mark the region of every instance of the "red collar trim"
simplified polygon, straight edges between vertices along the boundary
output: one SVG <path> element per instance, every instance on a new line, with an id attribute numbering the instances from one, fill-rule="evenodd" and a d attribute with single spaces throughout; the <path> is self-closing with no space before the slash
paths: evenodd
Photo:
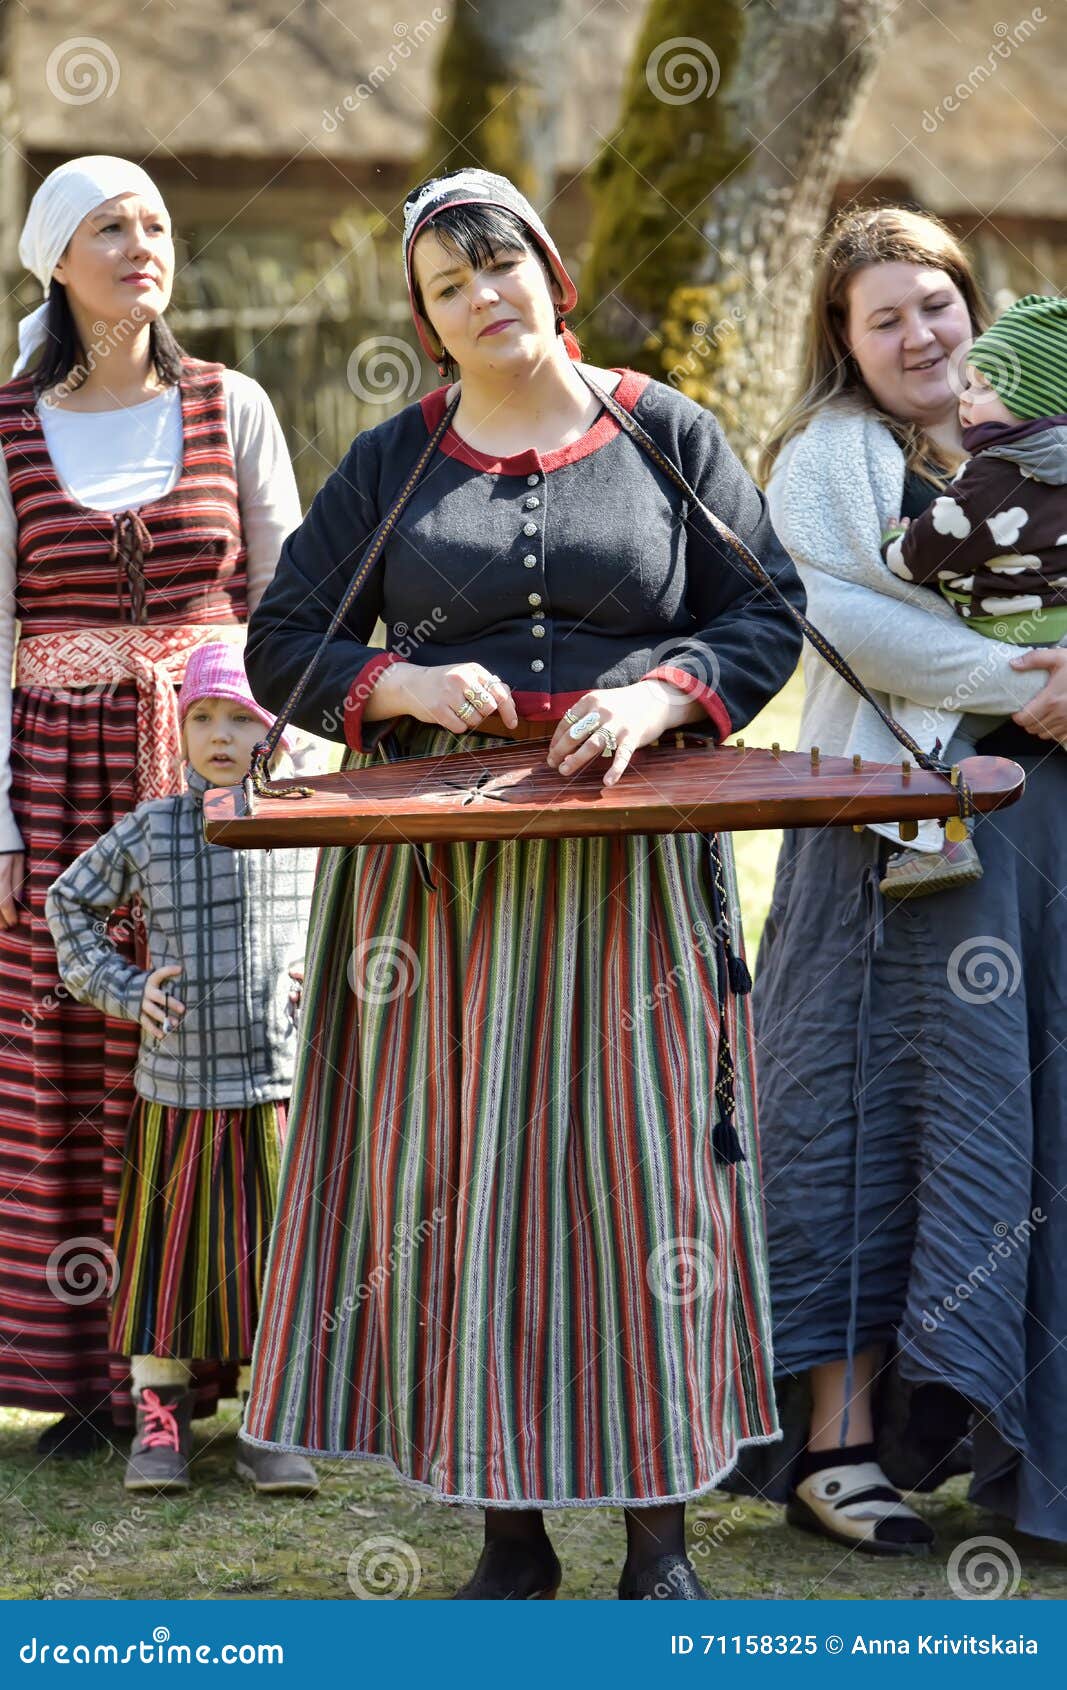
<path id="1" fill-rule="evenodd" d="M 482 453 L 469 445 L 450 426 L 440 444 L 440 451 L 477 470 L 504 475 L 523 475 L 539 470 L 547 473 L 583 458 L 610 442 L 620 431 L 620 426 L 605 408 L 589 430 L 576 441 L 564 447 L 540 454 L 533 449 L 501 458 Z M 631 411 L 651 379 L 643 372 L 623 369 L 613 396 L 624 409 Z M 420 403 L 427 432 L 431 433 L 440 421 L 446 408 L 447 386 L 442 386 L 422 398 Z"/>

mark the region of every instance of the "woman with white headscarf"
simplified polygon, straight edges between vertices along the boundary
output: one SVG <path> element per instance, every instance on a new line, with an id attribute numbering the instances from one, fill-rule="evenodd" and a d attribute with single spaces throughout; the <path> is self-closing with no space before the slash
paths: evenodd
<path id="1" fill-rule="evenodd" d="M 22 233 L 19 256 L 41 283 L 46 302 L 22 323 L 14 378 L 0 387 L 0 858 L 0 1404 L 63 1414 L 38 1444 L 42 1454 L 83 1455 L 107 1438 L 115 1412 L 129 1416 L 124 1363 L 107 1353 L 107 1302 L 114 1262 L 109 1243 L 140 1030 L 73 1002 L 61 987 L 43 909 L 47 887 L 76 856 L 141 800 L 181 790 L 176 697 L 190 651 L 207 640 L 238 641 L 300 512 L 290 460 L 270 401 L 255 381 L 185 355 L 164 321 L 175 271 L 171 223 L 159 191 L 144 170 L 124 159 L 92 155 L 61 165 L 37 188 Z M 203 1375 L 199 1409 L 210 1412 L 219 1381 Z M 139 941 L 134 918 L 119 935 L 132 959 Z M 13 690 L 8 687 L 18 620 Z"/>

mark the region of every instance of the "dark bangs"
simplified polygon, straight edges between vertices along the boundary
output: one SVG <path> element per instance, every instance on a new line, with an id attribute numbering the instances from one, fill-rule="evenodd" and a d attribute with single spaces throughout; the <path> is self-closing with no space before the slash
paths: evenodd
<path id="1" fill-rule="evenodd" d="M 420 236 L 431 230 L 473 268 L 483 267 L 491 263 L 502 250 L 516 250 L 535 253 L 550 284 L 554 276 L 540 245 L 517 216 L 502 207 L 479 204 L 463 204 L 444 208 L 429 218 L 419 231 Z M 412 265 L 412 281 L 415 303 L 421 314 L 426 316 L 424 299 Z"/>

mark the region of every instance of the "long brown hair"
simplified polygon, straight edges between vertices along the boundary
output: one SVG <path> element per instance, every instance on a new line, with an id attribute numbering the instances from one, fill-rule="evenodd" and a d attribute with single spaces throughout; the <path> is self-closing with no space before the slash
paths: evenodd
<path id="1" fill-rule="evenodd" d="M 947 227 L 935 218 L 896 206 L 845 210 L 833 223 L 818 250 L 797 395 L 764 444 L 758 469 L 765 484 L 783 445 L 808 424 L 815 413 L 831 400 L 850 397 L 888 426 L 904 451 L 906 467 L 942 484 L 960 462 L 933 441 L 918 424 L 907 423 L 883 410 L 869 390 L 848 347 L 846 336 L 849 286 L 854 275 L 865 266 L 889 262 L 913 263 L 945 272 L 964 298 L 975 336 L 988 326 L 992 316 L 966 252 Z"/>

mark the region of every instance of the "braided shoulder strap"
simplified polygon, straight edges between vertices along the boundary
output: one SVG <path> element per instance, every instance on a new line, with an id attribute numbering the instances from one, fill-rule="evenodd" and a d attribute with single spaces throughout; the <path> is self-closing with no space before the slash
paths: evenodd
<path id="1" fill-rule="evenodd" d="M 282 734 L 334 634 L 368 580 L 385 544 L 452 421 L 459 403 L 458 394 L 429 437 L 391 509 L 375 531 L 363 558 L 355 572 L 312 657 L 294 686 L 263 741 L 257 743 L 253 750 L 249 773 L 244 783 L 246 802 L 250 804 L 252 793 L 272 797 L 312 797 L 312 789 L 305 786 L 276 785 L 269 780 L 267 771 Z"/>
<path id="2" fill-rule="evenodd" d="M 716 536 L 725 543 L 747 573 L 782 604 L 820 655 L 871 707 L 894 736 L 911 754 L 920 768 L 949 777 L 954 788 L 961 818 L 973 814 L 973 804 L 969 787 L 958 771 L 936 754 L 924 752 L 917 742 L 877 701 L 837 649 L 788 599 L 755 555 L 733 530 L 704 503 L 683 474 L 636 419 L 593 381 L 584 369 L 578 369 L 585 382 L 627 434 L 646 450 L 659 467 L 683 492 L 687 498 L 701 513 Z"/>

